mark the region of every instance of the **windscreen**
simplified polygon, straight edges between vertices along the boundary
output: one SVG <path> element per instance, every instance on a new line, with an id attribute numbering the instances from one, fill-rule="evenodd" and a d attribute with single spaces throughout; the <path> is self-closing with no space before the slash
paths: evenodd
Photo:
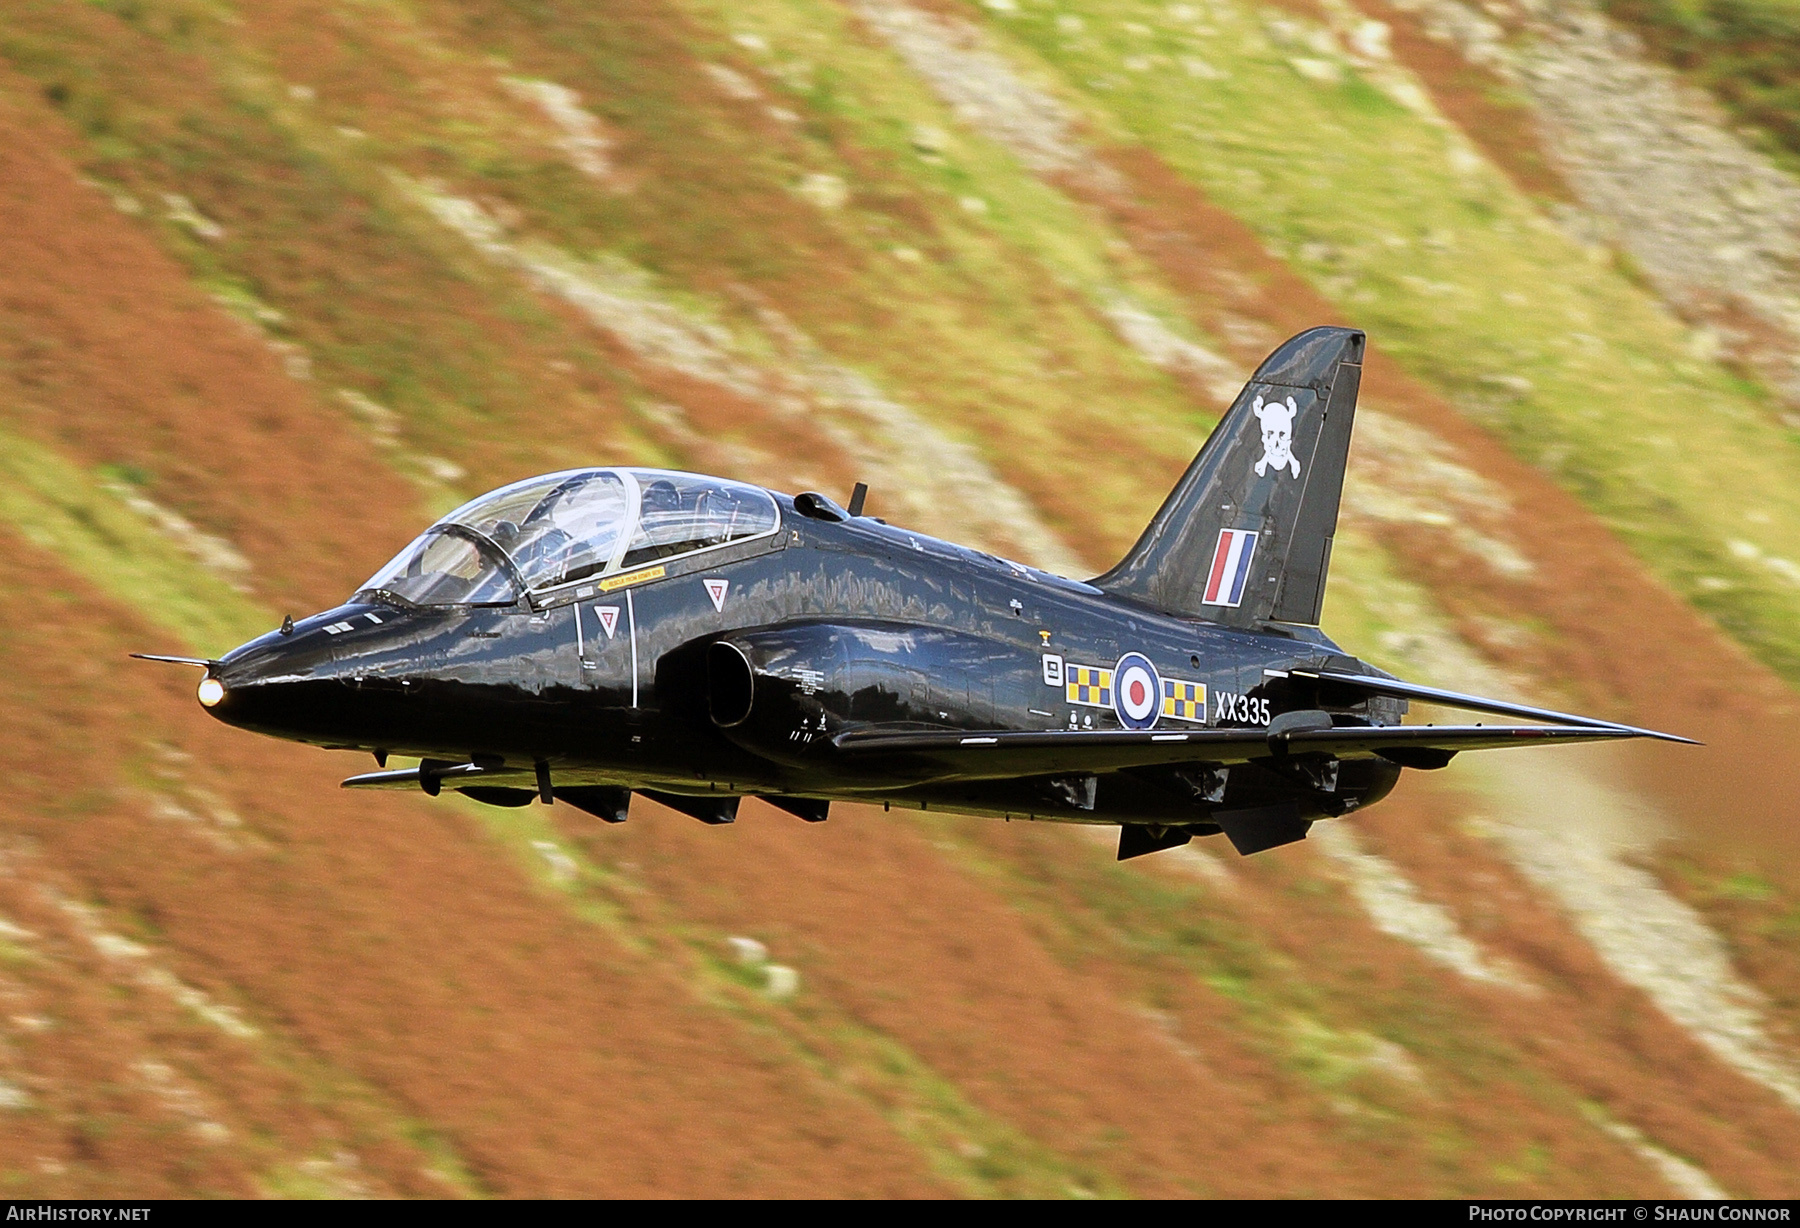
<path id="1" fill-rule="evenodd" d="M 529 509 L 512 500 L 503 512 L 522 513 L 516 521 L 503 517 L 493 518 L 483 531 L 513 558 L 529 588 L 537 590 L 587 578 L 605 570 L 614 557 L 620 537 L 631 520 L 625 483 L 615 473 L 601 471 L 573 474 L 545 489 Z"/>
<path id="2" fill-rule="evenodd" d="M 450 513 L 442 523 L 460 524 L 482 535 L 508 554 L 529 588 L 537 590 L 581 579 L 604 571 L 615 556 L 619 540 L 633 519 L 625 481 L 612 470 L 575 470 L 530 479 L 495 490 Z"/>
<path id="3" fill-rule="evenodd" d="M 504 561 L 490 547 L 445 528 L 433 526 L 365 584 L 361 590 L 386 594 L 417 605 L 489 604 L 513 604 L 520 594 Z"/>

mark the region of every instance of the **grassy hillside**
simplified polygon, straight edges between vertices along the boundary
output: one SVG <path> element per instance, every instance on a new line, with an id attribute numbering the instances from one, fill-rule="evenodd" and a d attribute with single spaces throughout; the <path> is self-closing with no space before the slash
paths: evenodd
<path id="1" fill-rule="evenodd" d="M 1347 7 L 1017 0 L 359 4 L 19 1 L 0 16 L 0 619 L 10 793 L 0 808 L 0 1180 L 19 1194 L 463 1195 L 1787 1195 L 1800 1162 L 1799 1004 L 1785 960 L 1799 898 L 1786 767 L 1800 748 L 1800 454 L 1770 392 L 1708 348 L 1631 262 L 1565 225 L 1571 190 L 1522 93 L 1428 34 Z M 1373 348 L 1326 625 L 1352 649 L 1411 678 L 1541 698 L 1707 737 L 1707 751 L 1582 757 L 1414 779 L 1376 812 L 1250 862 L 1201 846 L 1121 866 L 1090 832 L 841 807 L 819 828 L 755 805 L 721 831 L 639 802 L 620 830 L 569 811 L 338 792 L 355 760 L 233 734 L 196 708 L 190 677 L 124 661 L 131 649 L 213 653 L 345 594 L 440 510 L 505 480 L 590 460 L 670 464 L 835 494 L 868 479 L 876 514 L 1076 573 L 1104 566 L 1133 539 L 1245 373 L 1284 335 L 1326 319 L 1367 327 Z"/>

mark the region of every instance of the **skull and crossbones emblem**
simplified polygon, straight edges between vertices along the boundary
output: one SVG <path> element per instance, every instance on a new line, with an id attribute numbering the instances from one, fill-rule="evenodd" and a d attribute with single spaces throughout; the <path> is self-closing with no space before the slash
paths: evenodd
<path id="1" fill-rule="evenodd" d="M 1289 469 L 1294 477 L 1299 477 L 1301 470 L 1300 462 L 1291 453 L 1294 421 L 1299 410 L 1293 396 L 1286 397 L 1285 403 L 1273 400 L 1266 402 L 1259 394 L 1254 401 L 1253 412 L 1260 421 L 1264 452 L 1253 468 L 1258 476 L 1264 476 L 1270 465 L 1276 470 Z"/>

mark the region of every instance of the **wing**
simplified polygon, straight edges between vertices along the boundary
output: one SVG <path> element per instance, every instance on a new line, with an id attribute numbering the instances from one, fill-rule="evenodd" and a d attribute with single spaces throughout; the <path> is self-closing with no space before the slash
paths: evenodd
<path id="1" fill-rule="evenodd" d="M 932 780 L 993 779 L 1074 771 L 1103 772 L 1132 767 L 1201 762 L 1227 764 L 1299 754 L 1321 754 L 1341 758 L 1365 758 L 1392 754 L 1396 761 L 1428 755 L 1447 757 L 1468 750 L 1607 740 L 1644 736 L 1637 731 L 1613 725 L 1455 726 L 1421 725 L 1290 730 L 1212 729 L 1177 732 L 1133 731 L 1090 731 L 964 732 L 857 730 L 837 735 L 832 744 L 848 760 L 892 759 L 897 769 L 916 767 Z"/>

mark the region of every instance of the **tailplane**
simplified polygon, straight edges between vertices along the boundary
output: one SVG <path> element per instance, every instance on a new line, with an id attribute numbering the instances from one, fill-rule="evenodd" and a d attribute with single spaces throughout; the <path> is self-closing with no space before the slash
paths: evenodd
<path id="1" fill-rule="evenodd" d="M 1246 627 L 1269 621 L 1315 625 L 1319 620 L 1360 379 L 1365 337 L 1361 331 L 1321 326 L 1299 334 L 1275 350 L 1246 385 L 1130 553 L 1118 565 L 1092 582 L 1100 588 L 1170 613 Z"/>

